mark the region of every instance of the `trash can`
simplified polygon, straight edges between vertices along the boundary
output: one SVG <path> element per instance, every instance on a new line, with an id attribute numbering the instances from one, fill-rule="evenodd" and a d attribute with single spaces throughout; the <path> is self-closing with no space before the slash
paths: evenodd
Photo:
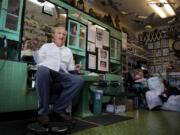
<path id="1" fill-rule="evenodd" d="M 96 115 L 101 115 L 102 111 L 102 100 L 103 90 L 92 90 L 93 94 L 93 114 Z"/>

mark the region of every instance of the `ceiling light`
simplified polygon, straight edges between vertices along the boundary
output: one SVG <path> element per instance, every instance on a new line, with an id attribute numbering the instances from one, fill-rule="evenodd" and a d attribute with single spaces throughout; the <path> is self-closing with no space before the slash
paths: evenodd
<path id="1" fill-rule="evenodd" d="M 43 4 L 49 7 L 50 8 L 54 8 L 55 7 L 54 4 L 51 3 L 47 1 Z"/>
<path id="2" fill-rule="evenodd" d="M 36 0 L 28 0 L 31 2 L 37 5 L 42 7 L 44 4 L 43 3 Z"/>
<path id="3" fill-rule="evenodd" d="M 170 16 L 174 16 L 175 14 L 174 10 L 173 9 L 170 5 L 170 3 L 166 0 L 160 0 L 152 1 L 146 0 L 156 13 L 162 18 L 166 18 Z M 162 6 L 157 6 L 160 4 L 164 5 Z"/>
<path id="4" fill-rule="evenodd" d="M 157 6 L 157 5 L 152 2 L 149 2 L 150 5 L 157 14 L 162 18 L 166 18 L 167 16 L 161 9 L 161 8 Z"/>
<path id="5" fill-rule="evenodd" d="M 106 29 L 98 25 L 95 25 L 95 27 L 101 29 L 102 30 L 106 30 Z"/>
<path id="6" fill-rule="evenodd" d="M 175 13 L 171 6 L 169 5 L 171 4 L 164 4 L 164 8 L 168 14 L 170 16 L 174 16 L 175 14 Z M 160 2 L 164 3 L 168 3 L 167 0 L 160 0 Z"/>

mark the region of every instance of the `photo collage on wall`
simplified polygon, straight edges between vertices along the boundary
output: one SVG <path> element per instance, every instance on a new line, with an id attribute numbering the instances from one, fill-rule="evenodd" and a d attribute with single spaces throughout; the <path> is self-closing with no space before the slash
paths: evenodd
<path id="1" fill-rule="evenodd" d="M 109 70 L 109 31 L 102 29 L 98 27 L 96 26 L 98 25 L 93 25 L 89 24 L 88 27 L 88 35 L 87 52 L 88 59 L 87 68 L 90 70 L 99 71 L 108 72 Z"/>
<path id="2" fill-rule="evenodd" d="M 166 72 L 166 68 L 168 64 L 169 65 L 170 58 L 169 57 L 169 40 L 165 39 L 162 39 L 162 40 L 154 42 L 155 43 L 148 43 L 148 46 L 147 46 L 149 54 L 149 59 L 152 59 L 153 65 L 148 67 L 150 68 L 149 69 L 151 73 L 162 73 Z"/>

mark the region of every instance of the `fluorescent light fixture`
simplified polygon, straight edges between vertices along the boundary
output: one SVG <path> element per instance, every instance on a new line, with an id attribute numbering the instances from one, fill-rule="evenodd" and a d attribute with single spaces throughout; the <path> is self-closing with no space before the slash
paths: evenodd
<path id="1" fill-rule="evenodd" d="M 162 18 L 166 18 L 170 16 L 174 16 L 175 14 L 174 10 L 173 9 L 170 5 L 168 1 L 166 0 L 160 0 L 152 1 L 146 0 L 156 13 Z M 163 5 L 163 7 L 159 7 L 156 3 L 162 3 Z"/>
<path id="2" fill-rule="evenodd" d="M 54 8 L 55 7 L 54 4 L 51 3 L 47 1 L 43 3 L 45 4 L 44 5 L 48 6 L 50 8 Z"/>
<path id="3" fill-rule="evenodd" d="M 37 5 L 42 7 L 44 4 L 36 0 L 28 0 L 31 2 Z"/>
<path id="4" fill-rule="evenodd" d="M 149 2 L 150 5 L 157 14 L 162 18 L 166 18 L 168 16 L 160 9 L 162 8 L 158 7 L 155 3 L 154 5 L 154 2 Z"/>
<path id="5" fill-rule="evenodd" d="M 106 30 L 106 29 L 98 25 L 95 25 L 95 27 L 101 29 L 102 30 Z"/>
<path id="6" fill-rule="evenodd" d="M 174 16 L 175 14 L 175 13 L 171 6 L 169 5 L 171 4 L 164 4 L 164 8 L 168 14 L 170 16 Z M 168 3 L 167 0 L 160 0 L 160 2 L 164 3 Z"/>

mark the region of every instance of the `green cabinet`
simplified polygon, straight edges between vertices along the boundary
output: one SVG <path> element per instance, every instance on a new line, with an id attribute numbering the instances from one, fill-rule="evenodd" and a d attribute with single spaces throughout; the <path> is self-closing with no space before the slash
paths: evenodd
<path id="1" fill-rule="evenodd" d="M 113 63 L 118 63 L 119 64 L 121 60 L 121 53 L 120 55 L 121 49 L 121 41 L 114 38 L 110 38 L 110 62 Z"/>
<path id="2" fill-rule="evenodd" d="M 68 20 L 68 30 L 67 45 L 72 50 L 73 54 L 81 56 L 85 56 L 86 48 L 86 26 L 78 22 L 72 20 Z"/>
<path id="3" fill-rule="evenodd" d="M 0 113 L 3 112 L 21 111 L 26 110 L 30 110 L 37 109 L 38 104 L 37 101 L 37 97 L 35 91 L 28 91 L 27 88 L 27 81 L 28 71 L 27 73 L 28 67 L 26 63 L 24 63 L 6 60 L 0 60 Z"/>
<path id="4" fill-rule="evenodd" d="M 0 0 L 0 31 L 0 37 L 2 38 L 6 36 L 6 38 L 12 40 L 19 41 L 20 33 L 21 24 L 22 12 L 23 4 L 23 0 Z"/>

